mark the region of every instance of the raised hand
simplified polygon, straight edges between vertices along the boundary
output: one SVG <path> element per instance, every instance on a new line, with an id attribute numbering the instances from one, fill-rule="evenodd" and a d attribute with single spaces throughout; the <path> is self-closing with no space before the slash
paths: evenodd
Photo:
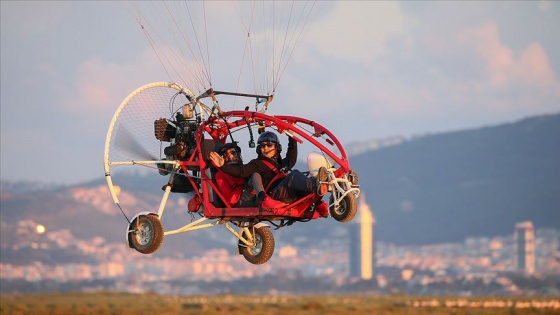
<path id="1" fill-rule="evenodd" d="M 214 166 L 219 168 L 220 167 L 224 165 L 224 160 L 222 156 L 215 152 L 210 152 L 209 156 L 210 160 Z"/>

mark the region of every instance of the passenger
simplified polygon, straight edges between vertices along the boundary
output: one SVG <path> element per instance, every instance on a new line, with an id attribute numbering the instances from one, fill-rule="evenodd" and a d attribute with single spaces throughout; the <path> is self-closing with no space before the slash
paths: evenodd
<path id="1" fill-rule="evenodd" d="M 258 139 L 258 145 L 256 150 L 258 157 L 243 165 L 226 164 L 222 158 L 215 152 L 210 152 L 210 158 L 213 164 L 225 173 L 237 178 L 249 178 L 248 186 L 243 193 L 240 200 L 240 204 L 246 204 L 256 197 L 256 203 L 263 208 L 277 208 L 282 207 L 310 193 L 315 192 L 321 196 L 326 194 L 328 187 L 324 183 L 327 179 L 326 168 L 320 167 L 317 178 L 309 178 L 297 170 L 293 170 L 289 174 L 285 173 L 294 166 L 297 160 L 297 143 L 293 138 L 289 137 L 287 154 L 285 158 L 281 157 L 282 148 L 277 136 L 274 132 L 268 131 L 261 134 Z"/>
<path id="2" fill-rule="evenodd" d="M 232 206 L 237 205 L 244 189 L 244 179 L 234 177 L 219 170 L 215 175 L 216 184 L 225 200 Z M 237 165 L 242 165 L 241 150 L 236 143 L 227 143 L 222 146 L 218 152 L 226 164 Z"/>

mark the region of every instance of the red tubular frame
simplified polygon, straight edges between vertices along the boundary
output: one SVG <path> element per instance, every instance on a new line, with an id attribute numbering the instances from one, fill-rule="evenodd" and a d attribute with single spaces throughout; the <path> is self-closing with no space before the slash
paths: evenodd
<path id="1" fill-rule="evenodd" d="M 247 111 L 224 111 L 220 117 L 212 116 L 200 125 L 195 135 L 197 145 L 196 149 L 187 160 L 179 162 L 186 174 L 188 169 L 199 169 L 202 180 L 202 192 L 195 190 L 203 202 L 205 218 L 232 218 L 249 221 L 256 218 L 268 220 L 297 219 L 315 219 L 319 217 L 317 213 L 310 213 L 306 210 L 314 203 L 318 202 L 322 197 L 314 193 L 308 195 L 285 207 L 269 210 L 264 210 L 257 207 L 235 208 L 227 203 L 216 186 L 204 171 L 209 166 L 203 155 L 201 145 L 205 133 L 209 134 L 214 140 L 224 144 L 229 133 L 229 129 L 235 129 L 253 123 L 263 123 L 265 127 L 275 127 L 280 133 L 287 132 L 299 143 L 303 143 L 302 137 L 330 157 L 340 167 L 333 173 L 338 178 L 350 172 L 349 162 L 345 150 L 339 141 L 328 129 L 316 122 L 295 116 L 272 116 L 257 112 Z M 210 201 L 208 184 L 214 190 L 226 205 L 226 207 L 215 207 Z M 315 138 L 324 135 L 328 137 L 327 142 L 335 145 L 340 153 L 339 157 Z M 302 123 L 313 127 L 313 136 L 297 127 L 295 123 Z M 197 187 L 193 178 L 188 177 L 193 187 Z M 237 120 L 230 122 L 231 118 L 238 118 Z"/>

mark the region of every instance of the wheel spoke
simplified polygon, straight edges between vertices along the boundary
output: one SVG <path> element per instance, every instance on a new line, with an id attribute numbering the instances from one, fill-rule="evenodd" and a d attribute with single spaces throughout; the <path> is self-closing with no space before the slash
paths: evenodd
<path id="1" fill-rule="evenodd" d="M 253 255 L 257 255 L 261 252 L 262 248 L 262 240 L 260 236 L 259 235 L 256 235 L 254 236 L 255 240 L 254 245 L 255 243 L 255 245 L 251 247 L 251 252 Z"/>

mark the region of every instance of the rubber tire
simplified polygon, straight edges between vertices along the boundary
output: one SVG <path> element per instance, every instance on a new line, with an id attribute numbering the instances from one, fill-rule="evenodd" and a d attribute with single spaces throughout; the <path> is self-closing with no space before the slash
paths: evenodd
<path id="1" fill-rule="evenodd" d="M 336 211 L 334 208 L 334 198 L 331 194 L 329 202 L 330 206 L 329 207 L 329 212 L 332 217 L 336 220 L 340 222 L 348 222 L 352 220 L 355 216 L 357 212 L 357 198 L 353 193 L 349 193 L 343 198 L 339 204 L 339 207 Z"/>
<path id="2" fill-rule="evenodd" d="M 130 247 L 143 254 L 150 254 L 157 251 L 163 242 L 164 236 L 164 226 L 156 215 L 140 215 L 134 220 L 129 227 L 129 230 L 135 230 L 128 233 L 128 239 Z M 137 234 L 138 230 L 142 230 L 146 233 L 144 237 Z"/>
<path id="3" fill-rule="evenodd" d="M 264 226 L 254 229 L 255 233 L 254 237 L 256 238 L 256 247 L 249 247 L 241 245 L 239 247 L 240 252 L 244 257 L 247 261 L 253 264 L 258 265 L 266 263 L 272 256 L 274 252 L 275 244 L 274 236 L 269 227 Z"/>

